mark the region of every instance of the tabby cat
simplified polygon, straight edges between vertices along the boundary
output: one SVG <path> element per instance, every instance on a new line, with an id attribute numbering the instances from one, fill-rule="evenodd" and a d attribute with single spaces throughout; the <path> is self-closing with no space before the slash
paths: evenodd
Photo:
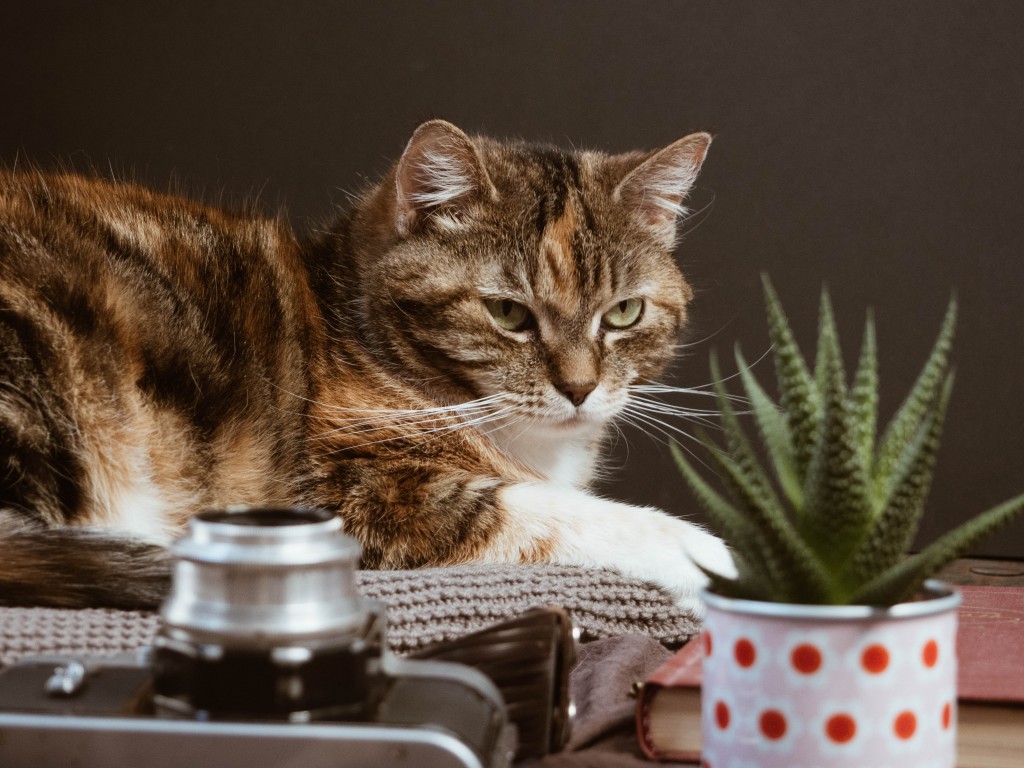
<path id="1" fill-rule="evenodd" d="M 730 563 L 723 544 L 700 528 L 659 511 L 600 499 L 586 490 L 608 428 L 626 406 L 636 385 L 656 378 L 675 348 L 692 292 L 672 259 L 678 214 L 712 139 L 698 132 L 656 152 L 606 155 L 470 137 L 446 121 L 430 121 L 418 127 L 397 164 L 327 231 L 301 243 L 284 221 L 218 210 L 125 183 L 31 172 L 0 173 L 0 602 L 9 605 L 148 607 L 158 604 L 169 582 L 165 548 L 197 510 L 233 504 L 308 505 L 337 510 L 348 533 L 361 541 L 364 567 L 393 569 L 466 563 L 559 563 L 605 566 L 661 584 L 692 609 L 702 578 L 689 555 L 721 571 Z"/>

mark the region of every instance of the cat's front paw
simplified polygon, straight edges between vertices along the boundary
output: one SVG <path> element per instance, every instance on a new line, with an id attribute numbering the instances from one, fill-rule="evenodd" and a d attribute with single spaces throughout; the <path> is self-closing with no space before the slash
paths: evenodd
<path id="1" fill-rule="evenodd" d="M 736 576 L 736 571 L 732 557 L 726 545 L 721 539 L 698 526 L 681 520 L 672 519 L 672 523 L 682 524 L 682 530 L 676 524 L 673 540 L 680 543 L 684 554 L 682 560 L 685 564 L 681 569 L 678 565 L 673 571 L 677 576 L 664 585 L 676 598 L 677 606 L 697 618 L 703 617 L 704 607 L 699 592 L 707 583 L 707 578 L 697 565 L 713 573 L 728 577 Z M 674 550 L 667 556 L 675 560 L 676 554 Z M 662 514 L 655 510 L 651 510 L 657 514 Z"/>
<path id="2" fill-rule="evenodd" d="M 723 541 L 697 525 L 674 517 L 656 509 L 632 506 L 595 497 L 575 489 L 522 483 L 505 489 L 501 499 L 511 522 L 504 545 L 523 544 L 531 538 L 543 541 L 543 546 L 534 549 L 545 552 L 549 561 L 608 568 L 654 584 L 668 591 L 682 609 L 696 617 L 704 615 L 699 593 L 708 580 L 695 563 L 722 576 L 733 576 L 736 568 Z"/>

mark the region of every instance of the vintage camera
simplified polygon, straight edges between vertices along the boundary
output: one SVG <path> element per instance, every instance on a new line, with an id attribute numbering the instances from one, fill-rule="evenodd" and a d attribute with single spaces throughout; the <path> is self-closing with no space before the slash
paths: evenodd
<path id="1" fill-rule="evenodd" d="M 319 767 L 404 765 L 413 768 L 504 768 L 512 759 L 514 738 L 498 688 L 484 674 L 465 665 L 441 661 L 400 659 L 386 651 L 382 607 L 358 595 L 355 582 L 359 545 L 341 532 L 340 518 L 320 510 L 242 508 L 205 512 L 192 520 L 188 534 L 172 548 L 175 561 L 172 593 L 161 609 L 162 626 L 152 648 L 135 659 L 68 658 L 24 661 L 0 672 L 0 765 L 5 766 L 284 766 Z"/>

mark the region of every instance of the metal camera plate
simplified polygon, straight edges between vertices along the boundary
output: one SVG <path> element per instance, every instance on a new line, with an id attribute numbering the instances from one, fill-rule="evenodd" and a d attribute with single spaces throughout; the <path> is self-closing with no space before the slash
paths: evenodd
<path id="1" fill-rule="evenodd" d="M 75 766 L 136 766 L 140 768 L 172 768 L 189 767 L 250 768 L 254 765 L 292 766 L 304 768 L 338 768 L 350 766 L 408 766 L 412 768 L 487 768 L 478 756 L 455 736 L 429 727 L 414 728 L 371 724 L 362 725 L 325 723 L 307 724 L 207 722 L 198 727 L 196 722 L 122 717 L 64 717 L 57 723 L 53 717 L 31 714 L 0 712 L 0 765 L 66 768 L 73 754 Z M 498 756 L 498 761 L 488 765 L 508 764 Z"/>

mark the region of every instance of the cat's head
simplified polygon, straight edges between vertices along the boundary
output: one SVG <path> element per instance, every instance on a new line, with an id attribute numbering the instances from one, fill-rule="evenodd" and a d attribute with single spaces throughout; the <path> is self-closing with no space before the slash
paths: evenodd
<path id="1" fill-rule="evenodd" d="M 610 155 L 472 138 L 446 121 L 432 121 L 419 126 L 390 175 L 360 204 L 352 226 L 362 317 L 373 346 L 409 380 L 446 405 L 494 395 L 518 418 L 557 429 L 605 424 L 625 407 L 629 385 L 656 376 L 670 359 L 692 294 L 673 258 L 677 221 L 712 137 L 698 132 L 656 152 Z"/>

